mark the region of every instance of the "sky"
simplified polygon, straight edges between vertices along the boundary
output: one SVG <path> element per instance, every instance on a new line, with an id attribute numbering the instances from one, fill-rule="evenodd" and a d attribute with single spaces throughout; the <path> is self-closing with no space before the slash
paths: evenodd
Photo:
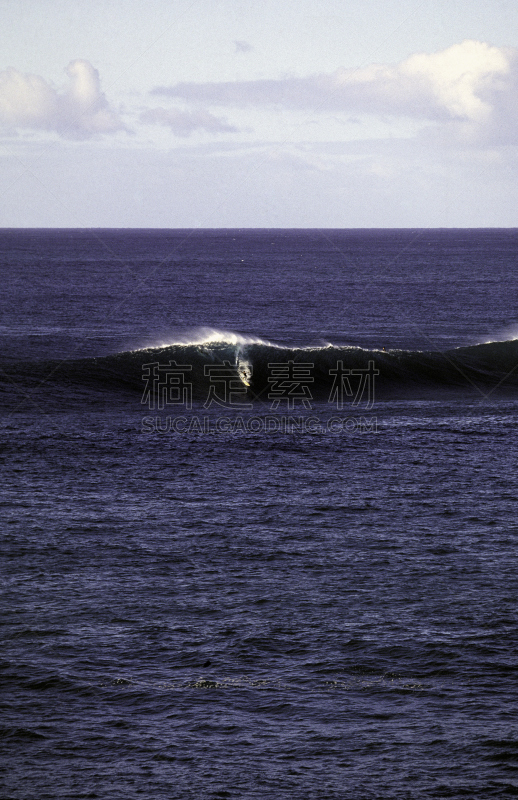
<path id="1" fill-rule="evenodd" d="M 0 0 L 0 227 L 123 228 L 251 228 L 518 227 L 518 4 L 513 0 L 263 0 Z"/>

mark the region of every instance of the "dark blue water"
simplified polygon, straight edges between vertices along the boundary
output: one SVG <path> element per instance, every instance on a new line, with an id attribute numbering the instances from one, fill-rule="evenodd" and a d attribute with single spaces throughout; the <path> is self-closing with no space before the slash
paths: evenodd
<path id="1" fill-rule="evenodd" d="M 515 341 L 517 230 L 460 231 L 4 231 L 1 235 L 1 367 L 3 498 L 1 502 L 3 643 L 0 665 L 1 796 L 18 800 L 53 798 L 492 798 L 518 795 L 517 457 L 518 345 Z"/>

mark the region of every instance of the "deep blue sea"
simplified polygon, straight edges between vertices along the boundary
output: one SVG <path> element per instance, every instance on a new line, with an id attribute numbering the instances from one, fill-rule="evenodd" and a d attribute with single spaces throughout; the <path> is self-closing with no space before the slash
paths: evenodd
<path id="1" fill-rule="evenodd" d="M 497 798 L 518 796 L 518 582 L 517 578 L 518 312 L 517 296 L 518 230 L 5 230 L 0 232 L 0 369 L 2 492 L 1 508 L 2 646 L 0 657 L 0 796 L 6 800 L 200 800 L 222 798 L 289 800 L 424 800 L 428 798 Z"/>

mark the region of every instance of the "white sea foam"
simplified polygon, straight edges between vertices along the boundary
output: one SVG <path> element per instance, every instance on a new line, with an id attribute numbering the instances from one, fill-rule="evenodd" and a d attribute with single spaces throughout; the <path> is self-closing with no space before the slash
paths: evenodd
<path id="1" fill-rule="evenodd" d="M 175 333 L 169 338 L 162 337 L 135 350 L 143 350 L 176 346 L 202 345 L 209 346 L 215 344 L 226 344 L 240 346 L 251 344 L 257 344 L 275 347 L 276 345 L 268 340 L 257 337 L 244 335 L 234 332 L 204 326 Z"/>
<path id="2" fill-rule="evenodd" d="M 508 341 L 514 341 L 518 339 L 518 324 L 516 323 L 512 325 L 505 328 L 498 334 L 495 337 L 484 342 L 485 344 L 489 344 L 497 342 Z"/>
<path id="3" fill-rule="evenodd" d="M 209 344 L 226 343 L 235 345 L 258 344 L 274 346 L 272 342 L 258 337 L 248 336 L 229 331 L 220 330 L 208 327 L 202 327 L 195 330 L 195 338 L 189 340 L 188 344 Z"/>

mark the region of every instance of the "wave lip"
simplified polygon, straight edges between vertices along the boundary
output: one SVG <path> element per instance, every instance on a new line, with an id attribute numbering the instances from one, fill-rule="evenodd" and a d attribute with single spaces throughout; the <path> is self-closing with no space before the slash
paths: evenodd
<path id="1" fill-rule="evenodd" d="M 196 345 L 201 346 L 208 346 L 222 344 L 228 345 L 243 346 L 250 344 L 255 344 L 272 345 L 272 343 L 264 339 L 230 331 L 226 331 L 206 326 L 202 326 L 180 334 L 176 334 L 172 341 L 161 341 L 143 348 L 138 348 L 138 350 L 160 349 L 168 347 Z"/>

